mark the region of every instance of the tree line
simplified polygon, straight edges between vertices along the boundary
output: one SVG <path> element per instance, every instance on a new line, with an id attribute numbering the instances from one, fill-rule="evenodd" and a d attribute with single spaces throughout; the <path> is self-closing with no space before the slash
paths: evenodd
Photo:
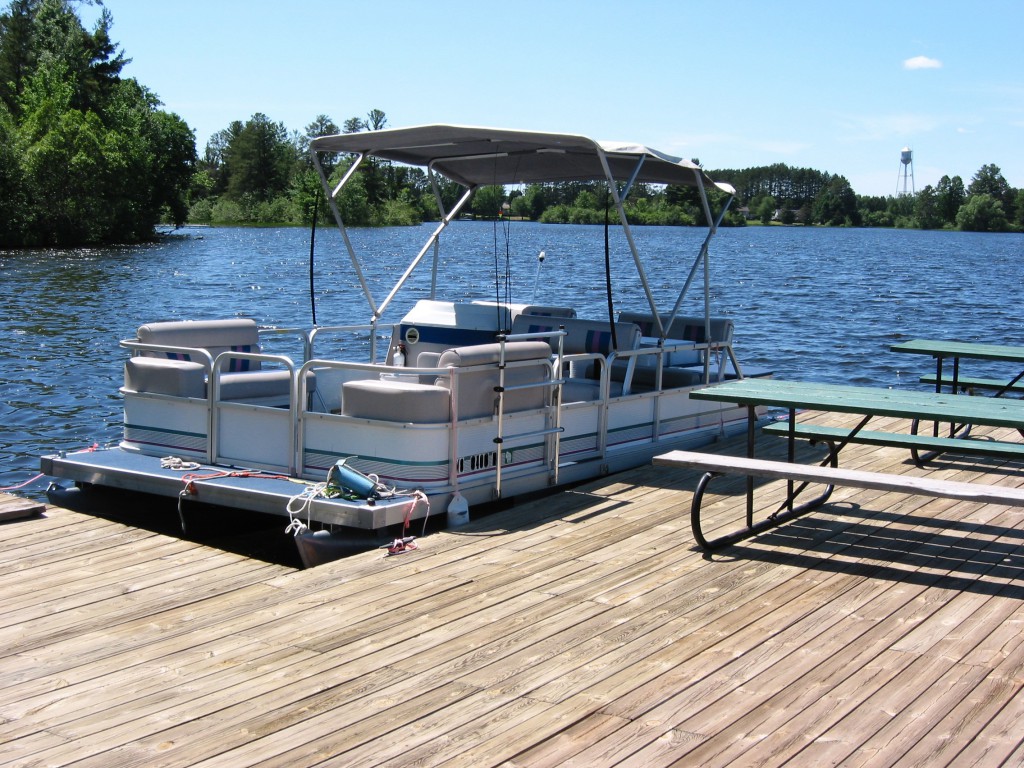
<path id="1" fill-rule="evenodd" d="M 317 115 L 302 131 L 292 131 L 261 112 L 233 122 L 210 138 L 201 157 L 197 154 L 194 133 L 179 116 L 163 111 L 155 93 L 120 72 L 129 61 L 111 39 L 112 16 L 105 8 L 92 31 L 85 30 L 68 0 L 12 0 L 0 22 L 0 247 L 51 246 L 138 241 L 151 237 L 157 222 L 299 226 L 330 219 L 307 148 L 316 136 L 387 128 L 387 116 L 379 109 L 345 120 L 340 127 L 327 115 Z M 983 231 L 1024 231 L 1024 191 L 1010 187 L 997 165 L 984 165 L 966 185 L 959 176 L 947 177 L 915 194 L 880 197 L 857 195 L 845 177 L 811 169 L 776 164 L 754 168 L 710 170 L 710 177 L 731 183 L 738 190 L 725 225 L 772 224 L 961 229 Z M 346 187 L 337 203 L 345 223 L 356 226 L 410 225 L 438 218 L 433 188 L 423 170 L 368 159 Z M 552 223 L 599 223 L 615 217 L 603 182 L 573 182 L 512 188 L 482 187 L 475 193 L 468 212 L 478 218 L 512 217 Z M 702 225 L 704 213 L 694 188 L 638 184 L 626 201 L 626 215 L 633 224 Z M 326 157 L 321 160 L 333 184 L 350 168 L 351 157 Z M 451 206 L 460 192 L 456 184 L 441 179 L 439 189 L 446 206 Z M 716 209 L 722 195 L 711 189 Z"/>
<path id="2" fill-rule="evenodd" d="M 732 183 L 738 193 L 724 224 L 744 225 L 750 222 L 834 226 L 886 227 L 986 231 L 1024 231 L 1024 191 L 1012 188 L 995 164 L 984 165 L 966 186 L 960 176 L 944 176 L 934 188 L 930 185 L 912 195 L 858 196 L 845 176 L 776 164 L 757 168 L 709 170 L 711 177 Z M 193 182 L 190 221 L 201 223 L 242 224 L 310 224 L 320 188 L 308 156 L 309 141 L 316 136 L 387 128 L 386 113 L 376 108 L 364 118 L 350 117 L 341 129 L 328 117 L 321 114 L 301 132 L 289 133 L 284 126 L 259 113 L 246 122 L 235 122 L 212 138 Z M 432 190 L 424 171 L 375 160 L 366 163 L 343 192 L 338 204 L 345 223 L 357 226 L 413 224 L 438 218 Z M 482 187 L 476 191 L 468 211 L 477 218 L 511 217 L 550 223 L 600 223 L 610 214 L 608 190 L 602 182 L 567 182 L 518 188 Z M 631 224 L 692 225 L 705 223 L 703 210 L 695 188 L 638 184 L 624 205 Z M 325 162 L 333 184 L 348 170 L 351 160 L 334 158 Z M 459 193 L 453 184 L 442 184 L 442 196 L 449 206 Z M 712 189 L 713 202 L 720 204 L 723 196 Z M 327 211 L 321 206 L 321 219 L 326 221 Z"/>
<path id="3" fill-rule="evenodd" d="M 791 168 L 782 163 L 753 169 L 713 171 L 713 178 L 727 180 L 737 188 L 737 198 L 746 209 L 746 217 L 766 223 L 774 221 L 835 226 L 891 227 L 929 229 L 958 229 L 976 231 L 1024 231 L 1024 190 L 1011 188 L 997 164 L 984 164 L 966 186 L 961 177 L 944 175 L 934 187 L 929 185 L 914 194 L 890 196 L 857 196 L 845 178 L 809 169 Z"/>

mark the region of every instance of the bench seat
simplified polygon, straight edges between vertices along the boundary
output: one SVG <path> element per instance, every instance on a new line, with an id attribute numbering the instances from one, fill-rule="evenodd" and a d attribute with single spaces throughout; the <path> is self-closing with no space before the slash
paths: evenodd
<path id="1" fill-rule="evenodd" d="M 441 386 L 396 380 L 371 379 L 345 382 L 342 387 L 342 414 L 347 416 L 403 423 L 444 423 L 450 421 L 450 394 L 448 389 Z"/>
<path id="2" fill-rule="evenodd" d="M 673 451 L 654 458 L 655 465 L 680 467 L 722 474 L 732 474 L 836 485 L 910 494 L 1013 506 L 1024 506 L 1024 488 L 946 480 L 909 475 L 885 473 L 836 467 L 799 464 L 781 461 L 684 451 Z"/>
<path id="3" fill-rule="evenodd" d="M 342 415 L 404 423 L 447 423 L 452 419 L 452 376 L 431 374 L 418 375 L 419 381 L 380 379 L 347 381 L 342 386 Z M 461 420 L 491 417 L 496 413 L 498 394 L 496 390 L 500 376 L 499 363 L 502 358 L 502 344 L 490 343 L 449 349 L 440 354 L 424 352 L 420 360 L 427 360 L 430 368 L 452 370 L 456 378 L 457 398 L 455 411 Z M 543 341 L 508 342 L 504 347 L 505 371 L 503 409 L 505 413 L 543 408 L 548 404 L 551 378 L 550 349 Z"/>
<path id="4" fill-rule="evenodd" d="M 997 391 L 1006 388 L 1007 392 L 1024 393 L 1024 383 L 1017 383 L 1010 387 L 1006 387 L 1010 383 L 1008 379 L 995 379 L 964 377 L 959 377 L 957 384 L 960 389 L 979 389 Z M 931 374 L 920 377 L 920 383 L 935 386 L 939 380 L 935 374 Z M 952 386 L 952 380 L 943 376 L 942 383 L 946 386 Z"/>
<path id="5" fill-rule="evenodd" d="M 562 329 L 566 334 L 561 340 L 563 356 L 582 355 L 601 355 L 597 362 L 602 364 L 615 351 L 612 346 L 613 326 L 607 321 L 573 318 L 545 317 L 520 314 L 514 319 L 511 330 L 512 335 L 524 334 L 552 333 Z M 564 378 L 562 389 L 562 403 L 598 400 L 600 396 L 599 369 L 592 358 L 578 362 L 570 360 L 568 376 Z M 619 350 L 635 350 L 639 348 L 641 337 L 640 327 L 633 322 L 615 322 L 614 335 Z M 628 392 L 631 384 L 635 358 L 631 358 L 625 363 L 627 370 L 620 382 L 611 382 L 609 388 L 610 396 L 614 397 Z M 547 342 L 553 355 L 558 351 L 559 337 L 552 337 Z"/>
<path id="6" fill-rule="evenodd" d="M 124 365 L 124 386 L 126 391 L 150 393 L 192 398 L 204 398 L 206 394 L 206 367 L 199 363 L 186 360 L 166 359 L 151 357 L 131 357 Z"/>
<path id="7" fill-rule="evenodd" d="M 685 451 L 673 451 L 653 458 L 654 465 L 692 469 L 704 472 L 694 492 L 691 504 L 691 528 L 697 544 L 706 551 L 711 551 L 737 542 L 780 525 L 820 506 L 828 500 L 834 486 L 843 486 L 1007 506 L 1024 507 L 1024 488 L 945 480 L 927 477 L 849 469 L 833 466 L 809 465 L 753 458 Z M 824 492 L 814 499 L 799 506 L 783 506 L 765 518 L 754 523 L 752 515 L 752 497 L 749 497 L 746 527 L 709 541 L 704 537 L 701 522 L 701 506 L 704 494 L 711 479 L 720 475 L 734 475 L 782 480 L 805 484 L 822 484 L 827 486 Z M 748 493 L 752 493 L 752 486 L 748 486 Z M 792 492 L 799 493 L 801 487 Z"/>
<path id="8" fill-rule="evenodd" d="M 258 327 L 253 319 L 236 318 L 220 320 L 155 322 L 142 325 L 137 330 L 137 343 L 159 347 L 142 349 L 125 364 L 125 391 L 164 394 L 175 396 L 202 398 L 207 396 L 210 362 L 225 352 L 261 354 Z M 220 369 L 220 400 L 278 406 L 288 406 L 292 384 L 292 372 L 282 368 L 265 369 L 259 360 L 228 357 Z M 310 371 L 306 382 L 308 394 L 316 390 L 316 375 Z"/>
<path id="9" fill-rule="evenodd" d="M 1007 458 L 1024 457 L 1024 443 L 1013 443 L 962 438 L 862 430 L 849 442 L 869 445 L 904 448 L 915 450 L 1000 457 Z M 841 442 L 849 436 L 850 430 L 806 423 L 793 424 L 795 437 L 814 441 Z M 789 422 L 783 421 L 766 425 L 761 429 L 764 434 L 788 437 L 790 428 Z"/>

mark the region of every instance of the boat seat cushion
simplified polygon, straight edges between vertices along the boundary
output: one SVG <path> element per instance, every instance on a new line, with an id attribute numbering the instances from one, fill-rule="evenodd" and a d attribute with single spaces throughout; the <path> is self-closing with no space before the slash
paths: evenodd
<path id="1" fill-rule="evenodd" d="M 202 364 L 190 361 L 147 357 L 133 357 L 126 362 L 124 370 L 124 387 L 129 391 L 171 395 L 181 397 L 205 398 L 205 368 Z"/>
<path id="2" fill-rule="evenodd" d="M 563 343 L 563 354 L 571 354 L 594 353 L 606 356 L 612 352 L 612 326 L 609 322 L 574 318 L 553 318 L 521 314 L 514 319 L 512 327 L 512 334 L 553 332 L 564 326 L 566 333 Z M 614 328 L 618 348 L 622 350 L 633 350 L 639 348 L 641 333 L 639 326 L 631 322 L 616 322 Z M 557 339 L 551 339 L 550 344 L 552 350 L 557 349 Z"/>
<path id="3" fill-rule="evenodd" d="M 460 369 L 456 385 L 458 389 L 457 413 L 460 420 L 493 416 L 497 409 L 497 394 L 495 390 L 499 381 L 498 364 L 501 352 L 501 343 L 492 343 L 455 348 L 444 351 L 436 363 L 437 367 Z M 508 387 L 547 382 L 551 379 L 550 348 L 544 341 L 523 341 L 505 343 L 505 363 L 525 363 L 506 368 L 504 384 Z M 547 404 L 549 388 L 538 386 L 525 389 L 506 392 L 502 408 L 505 413 L 542 408 Z M 437 385 L 451 388 L 450 376 L 443 376 L 436 380 Z"/>
<path id="4" fill-rule="evenodd" d="M 729 345 L 733 342 L 734 323 L 731 318 L 719 317 L 710 317 L 710 336 L 707 335 L 703 317 L 689 316 L 677 316 L 666 329 L 666 338 L 684 341 L 689 341 L 699 344 L 707 342 Z M 619 315 L 619 322 L 633 322 L 639 326 L 644 336 L 657 336 L 653 315 L 649 313 L 622 311 Z M 668 316 L 662 316 L 663 326 L 668 320 Z"/>
<path id="5" fill-rule="evenodd" d="M 606 357 L 614 351 L 612 345 L 612 327 L 609 322 L 574 318 L 550 318 L 520 315 L 513 322 L 512 333 L 543 333 L 557 331 L 561 325 L 566 332 L 563 342 L 563 355 L 598 354 Z M 600 361 L 595 365 L 589 358 L 581 361 L 570 361 L 569 371 L 562 388 L 562 402 L 594 401 L 600 398 Z M 630 322 L 616 322 L 614 328 L 619 350 L 634 350 L 639 348 L 641 340 L 640 326 Z M 623 393 L 624 387 L 620 383 L 612 382 L 609 391 L 609 396 L 616 397 Z M 552 351 L 557 350 L 557 338 L 549 340 Z"/>
<path id="6" fill-rule="evenodd" d="M 132 357 L 126 362 L 124 371 L 125 389 L 133 392 L 163 394 L 181 397 L 205 398 L 207 394 L 207 379 L 205 366 L 193 361 L 147 357 Z M 291 376 L 288 370 L 260 370 L 241 373 L 222 373 L 220 381 L 220 400 L 225 401 L 250 402 L 277 405 L 288 405 Z M 307 393 L 313 393 L 316 388 L 316 373 L 310 372 L 307 377 Z"/>
<path id="7" fill-rule="evenodd" d="M 143 343 L 188 349 L 205 349 L 213 359 L 225 351 L 256 353 L 261 351 L 257 324 L 251 319 L 238 318 L 234 319 L 199 321 L 175 321 L 150 323 L 140 326 L 137 332 L 138 340 Z M 233 373 L 260 369 L 259 361 L 233 359 L 226 362 L 224 369 Z M 145 352 L 147 356 L 164 356 L 170 359 L 192 360 L 188 352 Z"/>
<path id="8" fill-rule="evenodd" d="M 342 386 L 342 414 L 347 416 L 405 423 L 447 423 L 450 419 L 449 390 L 441 386 L 396 380 L 369 379 L 344 382 Z"/>
<path id="9" fill-rule="evenodd" d="M 224 352 L 260 353 L 259 333 L 256 321 L 246 318 L 214 320 L 153 322 L 139 326 L 137 333 L 138 342 L 173 348 L 163 351 L 143 351 L 139 357 L 133 357 L 126 366 L 126 390 L 194 397 L 206 397 L 207 377 L 203 376 L 202 387 L 195 383 L 195 369 L 189 366 L 159 365 L 159 363 L 189 363 L 204 369 L 204 357 L 187 350 L 203 349 L 214 359 Z M 221 366 L 220 399 L 224 401 L 246 402 L 279 406 L 288 404 L 292 380 L 291 372 L 284 369 L 263 369 L 260 362 L 246 359 L 229 359 Z M 316 388 L 316 376 L 311 372 L 307 378 L 307 393 L 313 393 Z"/>
<path id="10" fill-rule="evenodd" d="M 269 370 L 264 369 L 235 373 L 223 373 L 220 377 L 220 399 L 230 401 L 255 401 L 285 398 L 280 404 L 286 404 L 291 382 L 291 373 L 285 369 Z M 307 395 L 316 391 L 316 374 L 310 370 L 306 377 Z"/>

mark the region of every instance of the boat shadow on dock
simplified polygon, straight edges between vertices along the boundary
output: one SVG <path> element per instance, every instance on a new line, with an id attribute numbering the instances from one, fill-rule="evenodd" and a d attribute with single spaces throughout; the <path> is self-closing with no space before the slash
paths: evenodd
<path id="1" fill-rule="evenodd" d="M 302 566 L 292 538 L 283 533 L 285 522 L 281 517 L 210 505 L 183 505 L 184 531 L 176 500 L 132 491 L 95 486 L 66 488 L 56 487 L 47 492 L 47 499 L 52 505 L 160 534 L 185 539 L 228 552 L 271 563 L 298 568 Z"/>

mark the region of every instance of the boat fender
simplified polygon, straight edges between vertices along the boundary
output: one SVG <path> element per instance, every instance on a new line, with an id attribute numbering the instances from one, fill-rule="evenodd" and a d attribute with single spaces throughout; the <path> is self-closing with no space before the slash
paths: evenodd
<path id="1" fill-rule="evenodd" d="M 447 524 L 448 528 L 455 528 L 460 527 L 469 522 L 469 507 L 468 503 L 457 490 L 447 508 Z"/>

